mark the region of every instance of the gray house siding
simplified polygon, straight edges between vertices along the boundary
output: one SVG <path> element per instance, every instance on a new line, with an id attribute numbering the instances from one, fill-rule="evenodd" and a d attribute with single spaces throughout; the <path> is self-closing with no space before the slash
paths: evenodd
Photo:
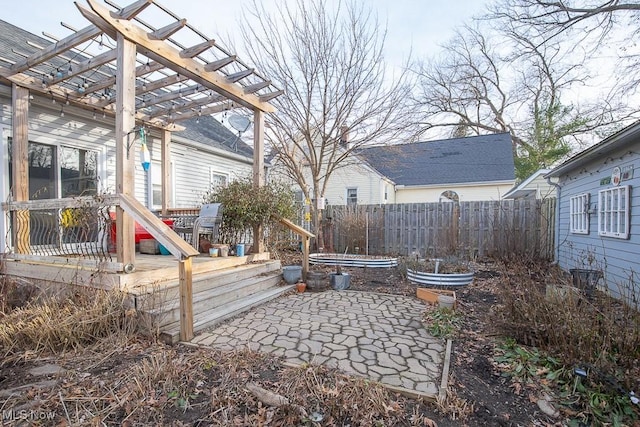
<path id="1" fill-rule="evenodd" d="M 559 211 L 557 257 L 560 267 L 566 270 L 578 268 L 585 269 L 597 269 L 603 272 L 606 285 L 613 294 L 624 294 L 631 284 L 640 292 L 640 189 L 636 188 L 640 185 L 640 137 L 630 143 L 612 150 L 606 151 L 590 161 L 578 165 L 558 176 L 560 188 L 558 206 Z M 598 198 L 600 190 L 616 187 L 611 183 L 607 183 L 615 167 L 626 168 L 633 168 L 633 178 L 620 182 L 620 187 L 628 185 L 630 189 L 629 235 L 628 240 L 598 235 Z M 589 230 L 588 234 L 570 233 L 570 198 L 584 193 L 589 194 L 590 199 Z"/>

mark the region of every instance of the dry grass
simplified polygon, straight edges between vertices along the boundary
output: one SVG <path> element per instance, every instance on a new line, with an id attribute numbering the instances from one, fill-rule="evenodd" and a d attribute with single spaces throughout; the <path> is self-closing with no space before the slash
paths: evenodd
<path id="1" fill-rule="evenodd" d="M 257 425 L 282 426 L 298 425 L 357 426 L 432 426 L 436 424 L 425 414 L 431 412 L 423 402 L 411 400 L 391 393 L 377 384 L 346 376 L 329 369 L 317 366 L 285 367 L 279 358 L 246 350 L 227 352 L 183 346 L 169 347 L 159 343 L 134 340 L 125 345 L 99 342 L 57 361 L 69 370 L 54 388 L 10 396 L 6 407 L 14 408 L 29 404 L 34 411 L 56 413 L 56 422 L 71 425 L 190 425 L 238 426 Z M 290 404 L 277 407 L 264 405 L 246 386 L 250 382 L 289 399 Z M 311 418 L 320 414 L 323 419 L 322 423 L 312 423 Z"/>
<path id="2" fill-rule="evenodd" d="M 65 351 L 89 345 L 101 338 L 120 333 L 131 334 L 135 329 L 135 311 L 125 311 L 125 294 L 117 291 L 104 291 L 92 289 L 91 291 L 78 292 L 66 297 L 50 297 L 33 301 L 22 307 L 17 308 L 0 318 L 0 347 L 3 357 L 3 364 L 20 355 L 29 354 L 36 355 L 45 353 Z"/>
<path id="3" fill-rule="evenodd" d="M 569 292 L 564 295 L 553 293 L 547 294 L 547 285 L 570 285 L 558 269 L 550 269 L 545 265 L 526 265 L 513 263 L 505 266 L 500 290 L 502 303 L 496 312 L 497 322 L 506 336 L 512 337 L 521 343 L 550 351 L 554 354 L 561 355 L 565 364 L 590 364 L 606 372 L 613 373 L 620 369 L 634 369 L 640 356 L 640 313 L 632 307 L 599 291 L 591 301 L 577 292 Z"/>

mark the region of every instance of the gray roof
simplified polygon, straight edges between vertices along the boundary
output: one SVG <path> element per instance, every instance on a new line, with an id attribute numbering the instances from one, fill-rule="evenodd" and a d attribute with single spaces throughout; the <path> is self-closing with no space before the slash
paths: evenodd
<path id="1" fill-rule="evenodd" d="M 187 128 L 184 131 L 174 132 L 175 135 L 194 141 L 202 143 L 237 154 L 249 157 L 253 157 L 253 149 L 243 141 L 238 135 L 227 128 L 217 120 L 211 116 L 203 116 L 198 120 L 194 118 L 177 123 Z"/>
<path id="2" fill-rule="evenodd" d="M 512 141 L 509 133 L 496 134 L 422 142 L 407 144 L 366 148 L 359 150 L 358 155 L 364 158 L 369 165 L 398 185 L 413 186 L 515 180 L 515 172 Z"/>
<path id="3" fill-rule="evenodd" d="M 185 131 L 174 132 L 175 135 L 233 153 L 249 157 L 253 157 L 253 149 L 238 138 L 237 134 L 231 131 L 211 116 L 201 116 L 200 120 L 194 119 L 186 120 L 176 123 L 185 127 Z M 37 45 L 45 47 L 53 43 L 50 41 L 0 19 L 0 56 L 16 61 L 24 58 L 12 51 L 16 51 L 29 54 L 34 52 L 38 49 L 28 45 L 27 40 Z M 68 67 L 68 63 L 56 62 L 57 58 L 53 58 L 49 61 L 55 67 Z M 79 54 L 74 58 L 78 60 L 83 59 L 83 55 Z M 46 74 L 55 69 L 41 70 Z M 41 79 L 43 75 L 35 75 L 36 78 Z M 75 84 L 83 82 L 79 78 Z M 100 79 L 97 74 L 95 80 Z"/>

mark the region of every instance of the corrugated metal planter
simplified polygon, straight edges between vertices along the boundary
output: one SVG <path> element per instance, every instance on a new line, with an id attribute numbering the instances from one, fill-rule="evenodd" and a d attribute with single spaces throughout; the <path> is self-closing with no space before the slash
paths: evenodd
<path id="1" fill-rule="evenodd" d="M 469 285 L 473 280 L 474 276 L 474 272 L 464 273 L 429 273 L 407 269 L 407 276 L 410 281 L 415 283 L 434 286 L 453 287 L 461 287 Z"/>
<path id="2" fill-rule="evenodd" d="M 381 257 L 377 257 L 362 255 L 328 253 L 327 253 L 314 253 L 310 255 L 309 260 L 311 264 L 335 265 L 339 265 L 343 267 L 357 267 L 380 268 L 386 268 L 395 267 L 398 265 L 397 258 Z"/>

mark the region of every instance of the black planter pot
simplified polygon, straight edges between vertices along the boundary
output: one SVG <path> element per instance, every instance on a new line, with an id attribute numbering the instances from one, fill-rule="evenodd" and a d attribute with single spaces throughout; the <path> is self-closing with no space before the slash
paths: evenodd
<path id="1" fill-rule="evenodd" d="M 331 287 L 335 290 L 347 290 L 350 286 L 350 274 L 346 273 L 339 274 L 335 273 L 329 274 Z"/>

